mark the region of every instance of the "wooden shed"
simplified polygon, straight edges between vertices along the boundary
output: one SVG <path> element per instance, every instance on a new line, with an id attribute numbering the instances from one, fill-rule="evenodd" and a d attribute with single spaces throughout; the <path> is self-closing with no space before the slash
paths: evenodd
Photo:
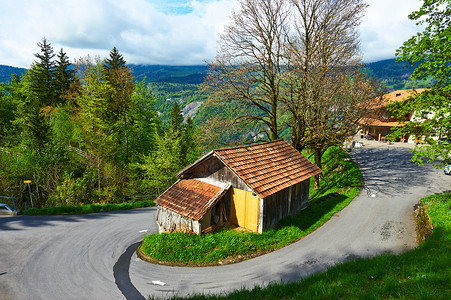
<path id="1" fill-rule="evenodd" d="M 309 179 L 313 176 L 321 173 L 320 169 L 282 139 L 275 141 L 237 147 L 218 149 L 211 151 L 178 173 L 179 180 L 155 200 L 158 206 L 157 223 L 160 232 L 177 230 L 194 232 L 198 234 L 210 226 L 225 222 L 260 233 L 275 226 L 283 217 L 295 215 L 307 207 L 309 194 Z"/>

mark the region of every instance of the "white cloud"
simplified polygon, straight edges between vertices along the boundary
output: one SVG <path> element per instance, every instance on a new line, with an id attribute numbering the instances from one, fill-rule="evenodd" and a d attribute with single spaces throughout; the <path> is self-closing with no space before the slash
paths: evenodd
<path id="1" fill-rule="evenodd" d="M 364 61 L 371 62 L 395 57 L 395 52 L 405 41 L 422 29 L 415 25 L 415 21 L 409 20 L 408 15 L 412 12 L 420 8 L 422 1 L 412 0 L 368 0 L 369 6 L 367 10 L 367 15 L 363 18 L 363 22 L 360 28 L 361 36 L 361 42 Z"/>
<path id="2" fill-rule="evenodd" d="M 161 1 L 149 0 L 132 0 L 124 1 L 102 0 L 69 0 L 65 1 L 47 0 L 34 1 L 17 0 L 13 1 L 1 1 L 0 8 L 0 64 L 28 67 L 34 59 L 33 54 L 40 51 L 36 44 L 45 37 L 51 42 L 56 53 L 62 46 L 71 59 L 88 55 L 105 57 L 115 45 L 128 62 L 136 64 L 202 64 L 205 59 L 212 59 L 216 52 L 216 40 L 232 9 L 236 4 L 235 0 L 224 0 L 190 1 L 174 0 L 170 2 L 172 8 L 167 11 L 162 10 Z M 176 11 L 179 6 L 183 11 Z M 160 2 L 159 6 L 154 4 Z"/>
<path id="3" fill-rule="evenodd" d="M 128 62 L 136 64 L 201 64 L 206 60 L 213 60 L 217 47 L 216 42 L 223 27 L 228 21 L 232 9 L 238 9 L 237 0 L 129 0 L 125 1 L 115 0 L 16 0 L 12 1 L 0 0 L 0 64 L 24 67 L 29 67 L 39 49 L 36 45 L 44 36 L 51 42 L 56 53 L 62 47 L 72 60 L 87 55 L 105 57 L 115 45 Z M 369 0 L 370 7 L 361 27 L 362 50 L 365 62 L 394 57 L 395 50 L 418 30 L 413 21 L 408 20 L 407 15 L 421 6 L 421 1 L 409 0 Z"/>

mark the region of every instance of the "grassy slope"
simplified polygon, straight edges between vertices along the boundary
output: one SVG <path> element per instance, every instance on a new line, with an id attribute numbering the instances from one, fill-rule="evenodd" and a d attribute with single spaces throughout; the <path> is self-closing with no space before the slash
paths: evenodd
<path id="1" fill-rule="evenodd" d="M 414 250 L 398 256 L 394 255 L 384 255 L 369 259 L 359 259 L 332 267 L 327 272 L 314 275 L 299 282 L 287 284 L 273 284 L 265 288 L 257 287 L 250 291 L 244 290 L 235 292 L 229 295 L 221 297 L 208 297 L 200 295 L 191 297 L 190 299 L 451 299 L 451 194 L 429 196 L 421 200 L 425 203 L 434 227 L 433 233 L 427 240 Z"/>
<path id="2" fill-rule="evenodd" d="M 198 236 L 180 232 L 174 233 L 154 234 L 145 236 L 141 247 L 141 251 L 155 260 L 174 263 L 192 265 L 207 264 L 215 262 L 226 263 L 244 259 L 283 247 L 301 238 L 315 230 L 327 221 L 337 212 L 344 208 L 359 192 L 361 179 L 361 175 L 356 165 L 348 159 L 347 154 L 340 150 L 336 149 L 325 155 L 326 166 L 325 171 L 326 175 L 321 184 L 320 188 L 312 193 L 309 207 L 296 217 L 286 218 L 280 222 L 280 228 L 266 231 L 262 234 L 257 234 L 246 232 L 238 232 L 226 228 L 214 234 Z"/>

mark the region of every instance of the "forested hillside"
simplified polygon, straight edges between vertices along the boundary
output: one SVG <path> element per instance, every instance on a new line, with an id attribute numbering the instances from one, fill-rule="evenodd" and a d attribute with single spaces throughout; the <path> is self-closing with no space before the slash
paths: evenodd
<path id="1" fill-rule="evenodd" d="M 36 60 L 22 76 L 13 75 L 8 83 L 0 83 L 0 194 L 18 198 L 20 208 L 28 198 L 26 180 L 31 180 L 34 206 L 40 207 L 97 203 L 110 203 L 126 201 L 129 197 L 139 195 L 157 195 L 174 182 L 176 172 L 198 157 L 201 145 L 198 141 L 190 117 L 184 120 L 178 102 L 182 102 L 181 98 L 170 101 L 171 105 L 163 108 L 169 110 L 166 123 L 161 123 L 151 89 L 144 80 L 136 81 L 132 72 L 119 52 L 114 48 L 105 60 L 93 60 L 87 56 L 70 65 L 68 56 L 62 49 L 55 54 L 50 43 L 44 39 L 39 45 L 40 51 L 35 54 Z M 197 85 L 189 95 L 195 99 Z M 157 89 L 156 96 L 164 92 Z M 186 93 L 182 93 L 182 97 L 189 98 Z"/>
<path id="2" fill-rule="evenodd" d="M 194 84 L 199 84 L 203 82 L 208 70 L 206 65 L 196 66 L 173 66 L 151 65 L 130 65 L 132 72 L 137 80 L 141 82 L 145 77 L 147 82 L 162 82 L 171 83 Z"/>
<path id="3" fill-rule="evenodd" d="M 192 66 L 137 65 L 128 65 L 132 76 L 136 82 L 141 82 L 144 80 L 151 90 L 154 101 L 154 109 L 159 116 L 159 120 L 165 125 L 169 122 L 171 111 L 176 102 L 180 108 L 185 119 L 189 116 L 193 120 L 195 125 L 210 123 L 214 128 L 214 123 L 220 123 L 223 118 L 229 118 L 235 109 L 230 105 L 221 108 L 215 107 L 206 107 L 205 103 L 208 97 L 207 93 L 201 91 L 200 84 L 205 80 L 208 70 L 206 65 Z M 412 82 L 409 77 L 414 68 L 409 66 L 405 63 L 399 63 L 392 59 L 375 62 L 365 65 L 369 74 L 382 81 L 389 90 L 404 89 L 415 87 L 425 87 L 430 86 L 431 81 L 422 81 Z M 17 68 L 0 65 L 0 82 L 10 82 L 12 74 L 20 75 L 27 71 L 26 69 Z M 253 128 L 247 128 L 243 130 L 245 134 L 252 133 Z M 286 135 L 282 132 L 282 136 Z"/>
<path id="4" fill-rule="evenodd" d="M 4 65 L 0 65 L 0 83 L 5 82 L 9 82 L 10 80 L 12 75 L 15 74 L 19 76 L 26 72 L 26 69 L 22 68 L 13 67 Z"/>
<path id="5" fill-rule="evenodd" d="M 412 88 L 420 88 L 427 87 L 431 86 L 432 82 L 431 80 L 413 81 L 409 78 L 418 64 L 414 66 L 410 66 L 407 62 L 398 62 L 394 59 L 388 59 L 367 64 L 366 66 L 369 74 L 373 75 L 391 90 L 407 89 Z"/>
<path id="6" fill-rule="evenodd" d="M 199 84 L 203 82 L 207 74 L 208 69 L 206 65 L 192 66 L 176 66 L 154 65 L 128 65 L 137 81 L 142 81 L 145 77 L 147 82 L 169 83 L 186 84 Z M 401 63 L 396 62 L 395 59 L 389 59 L 366 64 L 369 73 L 375 76 L 377 79 L 385 81 L 390 87 L 402 89 L 409 80 L 409 77 L 412 73 L 415 67 L 408 66 L 405 62 Z M 20 75 L 26 71 L 26 69 L 0 65 L 0 82 L 8 82 L 12 74 Z"/>
<path id="7" fill-rule="evenodd" d="M 264 126 L 240 121 L 239 116 L 258 113 L 258 109 L 242 107 L 234 101 L 219 102 L 209 101 L 207 92 L 202 90 L 200 85 L 207 76 L 207 66 L 153 66 L 127 65 L 121 54 L 114 48 L 106 60 L 94 60 L 85 58 L 71 62 L 64 52 L 54 53 L 50 44 L 45 41 L 41 46 L 40 52 L 35 54 L 36 60 L 29 70 L 0 65 L 0 195 L 14 196 L 24 201 L 28 198 L 24 180 L 31 180 L 37 206 L 52 206 L 98 202 L 120 202 L 133 195 L 157 195 L 174 181 L 176 172 L 181 168 L 194 160 L 202 153 L 214 147 L 267 139 L 267 132 Z M 392 60 L 387 60 L 368 64 L 368 72 L 384 82 L 391 89 L 407 88 L 414 85 L 408 78 L 413 69 Z M 278 137 L 290 139 L 289 126 L 282 126 Z M 429 83 L 414 83 L 419 87 Z"/>

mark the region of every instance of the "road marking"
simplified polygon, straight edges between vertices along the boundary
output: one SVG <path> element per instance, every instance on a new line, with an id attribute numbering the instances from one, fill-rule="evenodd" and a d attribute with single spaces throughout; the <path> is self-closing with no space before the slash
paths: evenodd
<path id="1" fill-rule="evenodd" d="M 167 284 L 161 281 L 157 280 L 156 281 L 152 281 L 152 283 L 155 285 L 159 285 L 164 286 Z"/>
<path id="2" fill-rule="evenodd" d="M 140 230 L 139 233 L 143 233 L 149 231 L 147 230 Z"/>

